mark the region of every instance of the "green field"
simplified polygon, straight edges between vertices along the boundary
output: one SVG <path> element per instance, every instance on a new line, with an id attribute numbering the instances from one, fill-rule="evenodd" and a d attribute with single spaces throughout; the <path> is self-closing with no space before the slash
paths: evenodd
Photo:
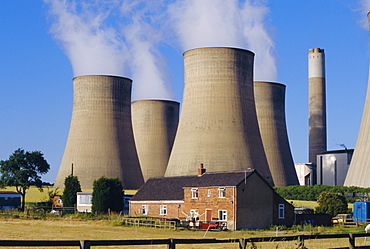
<path id="1" fill-rule="evenodd" d="M 39 189 L 33 186 L 26 192 L 26 203 L 31 202 L 37 202 L 46 201 L 48 198 L 48 192 L 51 191 L 55 191 L 55 188 L 53 187 L 43 187 L 42 191 L 40 193 Z M 15 187 L 8 187 L 4 189 L 0 189 L 0 191 L 15 191 Z M 134 194 L 138 191 L 136 190 L 125 190 L 125 193 L 128 194 Z M 63 191 L 63 189 L 57 189 L 57 193 L 61 195 L 62 195 Z M 92 192 L 92 189 L 82 189 L 83 192 Z"/>

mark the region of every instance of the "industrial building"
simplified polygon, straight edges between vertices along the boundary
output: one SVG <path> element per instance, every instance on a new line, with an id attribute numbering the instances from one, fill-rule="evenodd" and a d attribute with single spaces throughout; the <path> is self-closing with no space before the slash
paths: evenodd
<path id="1" fill-rule="evenodd" d="M 193 175 L 199 164 L 204 163 L 210 171 L 217 171 L 240 170 L 251 168 L 257 169 L 267 182 L 274 185 L 264 150 L 258 124 L 254 100 L 253 79 L 253 72 L 254 54 L 247 50 L 225 47 L 207 47 L 189 50 L 184 53 L 184 90 L 180 120 L 165 176 L 172 176 Z"/>
<path id="2" fill-rule="evenodd" d="M 87 76 L 80 76 L 73 79 L 74 93 L 74 98 L 71 123 L 68 137 L 63 157 L 54 186 L 63 188 L 65 178 L 69 175 L 73 175 L 77 176 L 83 189 L 92 189 L 93 182 L 102 176 L 109 177 L 119 177 L 123 184 L 123 188 L 130 189 L 138 188 L 144 183 L 136 150 L 132 128 L 131 117 L 131 89 L 132 83 L 131 79 L 116 76 L 98 75 L 89 75 Z"/>
<path id="3" fill-rule="evenodd" d="M 370 145 L 369 141 L 370 137 L 370 75 L 368 81 L 368 85 L 365 103 L 363 111 L 362 119 L 353 157 L 346 177 L 344 185 L 347 186 L 356 186 L 360 187 L 369 188 L 370 186 L 369 175 L 370 177 Z M 368 17 L 369 27 L 370 25 L 370 17 L 369 12 L 367 16 Z"/>
<path id="4" fill-rule="evenodd" d="M 258 123 L 266 156 L 274 183 L 275 187 L 282 187 L 292 185 L 299 185 L 298 180 L 294 165 L 293 158 L 291 153 L 286 125 L 285 106 L 285 85 L 273 82 L 266 82 L 254 81 L 254 92 L 256 108 Z"/>
<path id="5" fill-rule="evenodd" d="M 352 149 L 346 149 L 344 150 L 327 151 L 317 155 L 317 184 L 323 185 L 336 186 L 343 185 L 345 180 L 352 157 L 354 150 Z"/>
<path id="6" fill-rule="evenodd" d="M 179 119 L 179 102 L 163 100 L 138 100 L 131 103 L 132 113 L 132 119 L 133 129 L 136 147 L 142 172 L 145 181 L 151 177 L 163 177 L 165 173 L 175 137 Z"/>

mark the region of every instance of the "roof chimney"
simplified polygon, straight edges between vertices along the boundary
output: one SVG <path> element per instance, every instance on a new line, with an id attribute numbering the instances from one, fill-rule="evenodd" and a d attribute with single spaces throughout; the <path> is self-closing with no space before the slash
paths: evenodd
<path id="1" fill-rule="evenodd" d="M 201 163 L 198 169 L 198 176 L 202 176 L 206 171 L 206 170 L 203 165 L 203 163 Z"/>

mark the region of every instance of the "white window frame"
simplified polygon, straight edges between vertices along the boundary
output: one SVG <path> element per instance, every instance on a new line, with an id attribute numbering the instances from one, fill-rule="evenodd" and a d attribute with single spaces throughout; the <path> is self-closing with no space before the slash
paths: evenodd
<path id="1" fill-rule="evenodd" d="M 227 210 L 218 210 L 218 219 L 221 221 L 227 221 Z"/>
<path id="2" fill-rule="evenodd" d="M 148 215 L 148 205 L 142 205 L 141 214 L 144 215 Z"/>
<path id="3" fill-rule="evenodd" d="M 207 196 L 207 197 L 211 197 L 211 189 L 208 189 Z"/>
<path id="4" fill-rule="evenodd" d="M 226 188 L 224 187 L 220 187 L 218 188 L 219 198 L 226 198 Z"/>
<path id="5" fill-rule="evenodd" d="M 285 219 L 285 205 L 283 204 L 279 204 L 278 209 L 278 218 L 281 219 Z"/>
<path id="6" fill-rule="evenodd" d="M 198 199 L 199 194 L 198 193 L 198 188 L 192 188 L 191 191 L 192 195 L 192 199 Z"/>
<path id="7" fill-rule="evenodd" d="M 167 205 L 160 205 L 160 215 L 167 215 Z"/>

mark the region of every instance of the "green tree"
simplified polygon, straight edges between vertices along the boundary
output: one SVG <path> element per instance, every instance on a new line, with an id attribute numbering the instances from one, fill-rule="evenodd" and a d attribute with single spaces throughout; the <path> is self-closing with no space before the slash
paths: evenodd
<path id="1" fill-rule="evenodd" d="M 40 191 L 42 191 L 42 186 L 41 175 L 45 174 L 50 170 L 50 166 L 44 158 L 42 153 L 40 151 L 26 152 L 23 149 L 19 148 L 10 155 L 8 160 L 4 160 L 0 161 L 0 187 L 4 188 L 8 186 L 15 186 L 17 192 L 21 194 L 22 198 L 22 202 L 21 207 L 24 211 L 25 203 L 25 199 L 26 193 L 30 186 L 34 185 L 39 188 Z"/>
<path id="2" fill-rule="evenodd" d="M 322 192 L 319 196 L 317 200 L 319 206 L 315 208 L 316 213 L 327 213 L 333 215 L 331 216 L 335 216 L 340 213 L 348 213 L 349 211 L 348 206 L 348 202 L 345 196 L 344 196 L 340 194 L 327 192 Z"/>
<path id="3" fill-rule="evenodd" d="M 81 192 L 81 186 L 77 176 L 70 175 L 65 178 L 64 185 L 65 186 L 62 197 L 63 205 L 65 207 L 73 207 L 76 205 L 77 199 L 77 192 Z"/>
<path id="4" fill-rule="evenodd" d="M 93 185 L 92 202 L 92 213 L 106 213 L 110 210 L 113 211 L 118 212 L 122 211 L 123 207 L 123 190 L 121 181 L 117 178 L 107 178 L 103 176 L 102 177 L 94 181 Z"/>

